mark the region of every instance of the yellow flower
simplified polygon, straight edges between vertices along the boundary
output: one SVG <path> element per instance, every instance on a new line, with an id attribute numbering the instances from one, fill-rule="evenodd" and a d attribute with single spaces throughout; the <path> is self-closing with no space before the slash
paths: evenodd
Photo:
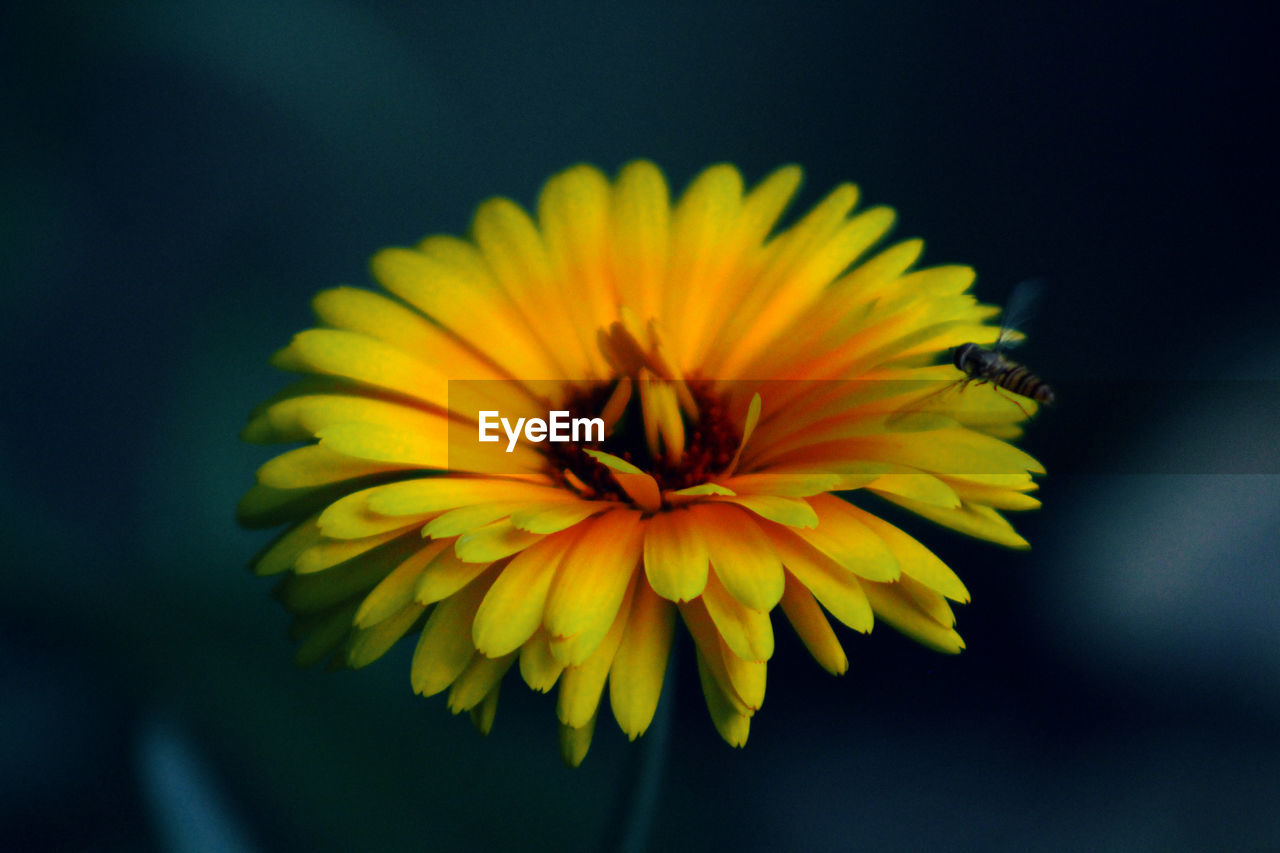
<path id="1" fill-rule="evenodd" d="M 299 662 L 365 667 L 411 630 L 418 633 L 410 680 L 421 695 L 449 691 L 449 706 L 490 730 L 503 676 L 512 665 L 535 691 L 557 690 L 562 752 L 571 765 L 586 755 L 604 692 L 620 728 L 634 740 L 654 718 L 677 619 L 692 634 L 707 708 L 723 739 L 740 746 L 763 699 L 777 606 L 821 666 L 838 675 L 849 663 L 826 614 L 858 632 L 869 632 L 875 618 L 947 654 L 963 648 L 948 601 L 968 601 L 967 589 L 949 568 L 910 535 L 832 492 L 875 495 L 939 524 L 1007 546 L 1027 546 L 998 511 L 1033 508 L 1035 460 L 1006 442 L 1035 405 L 984 385 L 946 394 L 929 389 L 964 376 L 943 359 L 959 344 L 995 342 L 994 309 L 966 293 L 975 274 L 963 265 L 912 270 L 923 243 L 908 239 L 861 260 L 891 227 L 894 212 L 882 206 L 853 213 L 858 190 L 842 184 L 794 224 L 774 234 L 776 222 L 801 181 L 799 168 L 783 167 L 749 190 L 731 165 L 702 171 L 673 206 L 661 171 L 643 160 L 625 166 L 612 183 L 596 168 L 578 165 L 550 179 L 541 193 L 535 219 L 502 197 L 480 205 L 468 240 L 440 235 L 375 255 L 372 273 L 390 295 L 346 287 L 323 291 L 313 302 L 322 327 L 301 332 L 273 363 L 306 376 L 254 412 L 243 436 L 253 442 L 306 442 L 265 463 L 238 511 L 246 526 L 289 526 L 253 563 L 262 575 L 284 574 L 277 595 L 296 618 Z M 515 442 L 480 443 L 480 419 L 544 417 L 556 410 L 601 420 L 604 442 L 542 442 L 526 430 Z"/>

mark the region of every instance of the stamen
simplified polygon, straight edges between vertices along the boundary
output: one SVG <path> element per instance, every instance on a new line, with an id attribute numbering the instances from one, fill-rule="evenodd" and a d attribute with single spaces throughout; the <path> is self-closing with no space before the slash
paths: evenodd
<path id="1" fill-rule="evenodd" d="M 629 336 L 638 342 L 642 339 L 643 328 L 633 311 L 626 304 L 619 306 L 619 321 Z"/>
<path id="2" fill-rule="evenodd" d="M 620 378 L 600 415 L 604 423 L 604 435 L 611 435 L 625 411 L 630 401 L 632 389 L 632 379 L 625 375 Z"/>
<path id="3" fill-rule="evenodd" d="M 589 497 L 595 494 L 595 490 L 583 482 L 573 471 L 566 467 L 562 471 L 563 475 L 572 488 L 584 497 Z"/>
<path id="4" fill-rule="evenodd" d="M 651 344 L 651 359 L 656 367 L 655 373 L 672 382 L 681 408 L 691 422 L 698 422 L 699 416 L 697 404 L 682 375 L 669 355 L 669 351 L 665 344 L 665 338 L 656 319 L 650 319 L 648 327 Z"/>
<path id="5" fill-rule="evenodd" d="M 675 467 L 680 464 L 685 446 L 685 430 L 674 390 L 670 382 L 654 378 L 647 370 L 641 372 L 641 405 L 646 441 L 652 458 L 658 458 L 660 451 L 668 466 Z"/>
<path id="6" fill-rule="evenodd" d="M 758 392 L 752 395 L 745 421 L 741 440 L 731 461 L 724 471 L 723 476 L 727 477 L 732 476 L 741 458 L 744 449 L 759 421 L 762 407 L 762 398 Z"/>
<path id="7" fill-rule="evenodd" d="M 659 420 L 657 410 L 657 402 L 652 377 L 647 370 L 640 373 L 640 389 L 641 411 L 645 439 L 650 459 L 656 459 L 660 456 L 659 433 Z"/>
<path id="8" fill-rule="evenodd" d="M 597 331 L 597 343 L 615 378 L 612 382 L 599 382 L 570 391 L 563 405 L 575 417 L 599 416 L 605 423 L 605 440 L 601 443 L 557 445 L 546 451 L 553 475 L 584 496 L 628 502 L 648 512 L 661 508 L 660 492 L 698 486 L 736 464 L 741 452 L 740 433 L 728 419 L 725 403 L 710 383 L 695 379 L 687 381 L 670 357 L 659 325 L 650 319 L 646 335 L 632 313 L 625 306 L 620 309 L 620 319 Z M 636 474 L 602 462 L 597 451 L 636 469 Z"/>
<path id="9" fill-rule="evenodd" d="M 616 368 L 621 375 L 634 375 L 648 365 L 649 359 L 637 339 L 619 322 L 614 321 L 609 327 L 608 334 L 608 340 L 617 361 Z"/>
<path id="10" fill-rule="evenodd" d="M 615 374 L 624 375 L 629 375 L 629 371 L 625 369 L 625 361 L 617 351 L 612 339 L 607 330 L 600 328 L 597 332 L 597 345 L 601 353 Z"/>
<path id="11" fill-rule="evenodd" d="M 685 440 L 685 430 L 674 388 L 670 382 L 654 382 L 653 389 L 659 431 L 664 445 L 664 457 L 670 466 L 678 466 L 683 455 Z"/>

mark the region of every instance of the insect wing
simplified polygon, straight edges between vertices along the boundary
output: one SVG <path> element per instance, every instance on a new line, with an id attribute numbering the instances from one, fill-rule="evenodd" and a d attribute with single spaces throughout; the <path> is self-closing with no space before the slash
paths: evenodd
<path id="1" fill-rule="evenodd" d="M 1022 281 L 1013 288 L 1003 314 L 1001 330 L 995 344 L 995 349 L 1006 349 L 1018 346 L 1023 342 L 1027 325 L 1042 299 L 1046 280 L 1040 277 Z"/>
<path id="2" fill-rule="evenodd" d="M 903 432 L 930 431 L 954 424 L 954 419 L 947 414 L 955 404 L 955 395 L 960 394 L 965 383 L 965 378 L 955 380 L 937 380 L 938 387 L 900 407 L 886 418 L 885 424 L 892 429 Z"/>

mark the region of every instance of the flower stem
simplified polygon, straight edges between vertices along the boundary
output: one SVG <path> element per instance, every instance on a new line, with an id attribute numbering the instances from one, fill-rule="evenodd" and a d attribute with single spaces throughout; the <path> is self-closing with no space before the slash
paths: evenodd
<path id="1" fill-rule="evenodd" d="M 669 656 L 664 685 L 652 723 L 630 758 L 608 833 L 601 848 L 608 853 L 644 853 L 648 847 L 660 787 L 670 746 L 672 719 L 674 715 L 675 667 L 676 654 L 674 648 Z"/>

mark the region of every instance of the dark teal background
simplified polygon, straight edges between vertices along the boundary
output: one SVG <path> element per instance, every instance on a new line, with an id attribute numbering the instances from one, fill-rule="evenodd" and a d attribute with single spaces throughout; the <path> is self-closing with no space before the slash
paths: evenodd
<path id="1" fill-rule="evenodd" d="M 869 638 L 842 633 L 853 666 L 842 680 L 825 675 L 782 625 L 765 703 L 742 752 L 723 745 L 706 715 L 687 643 L 675 674 L 673 749 L 654 817 L 653 850 L 1219 850 L 1280 848 L 1280 659 L 1277 476 L 1238 471 L 1276 471 L 1275 395 L 1250 394 L 1239 408 L 1201 406 L 1188 380 L 1280 379 L 1274 256 L 1274 24 L 1233 3 L 637 3 L 417 4 L 238 0 L 233 2 L 11 4 L 0 16 L 3 120 L 0 474 L 0 845 L 19 850 L 596 850 L 634 748 L 603 718 L 584 767 L 568 772 L 558 762 L 553 698 L 531 694 L 511 673 L 490 738 L 408 687 L 408 647 L 355 674 L 294 670 L 284 613 L 243 566 L 266 537 L 236 529 L 231 511 L 267 453 L 235 439 L 249 408 L 287 381 L 265 359 L 311 320 L 306 302 L 324 286 L 369 283 L 365 262 L 376 249 L 434 232 L 463 233 L 476 202 L 497 193 L 531 204 L 547 175 L 581 160 L 612 170 L 637 155 L 656 160 L 677 189 L 709 162 L 734 161 L 752 182 L 787 161 L 807 168 L 798 211 L 847 178 L 900 212 L 895 237 L 928 237 L 925 261 L 973 263 L 982 299 L 999 303 L 1020 278 L 1045 275 L 1049 292 L 1022 358 L 1074 392 L 1033 426 L 1027 445 L 1049 464 L 1042 511 L 1015 519 L 1036 550 L 1015 554 L 901 519 L 959 571 L 975 597 L 958 615 L 969 650 L 954 659 L 930 653 L 881 626 Z M 1124 385 L 1162 389 L 1123 406 Z"/>

